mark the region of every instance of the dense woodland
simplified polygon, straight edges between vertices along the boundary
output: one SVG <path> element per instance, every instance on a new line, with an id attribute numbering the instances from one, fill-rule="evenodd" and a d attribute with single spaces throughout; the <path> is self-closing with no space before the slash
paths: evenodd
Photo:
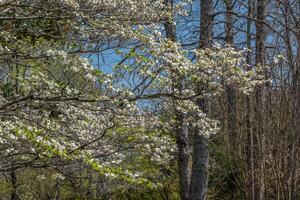
<path id="1" fill-rule="evenodd" d="M 0 0 L 0 199 L 7 200 L 203 200 L 300 200 L 300 0 Z"/>

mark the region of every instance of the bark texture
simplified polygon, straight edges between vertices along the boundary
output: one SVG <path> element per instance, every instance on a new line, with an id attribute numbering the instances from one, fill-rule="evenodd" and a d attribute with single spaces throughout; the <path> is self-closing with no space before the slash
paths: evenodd
<path id="1" fill-rule="evenodd" d="M 190 189 L 190 169 L 189 165 L 190 155 L 190 148 L 189 141 L 188 128 L 184 120 L 184 115 L 178 111 L 176 111 L 176 106 L 175 104 L 176 120 L 175 134 L 176 136 L 176 142 L 178 150 L 178 162 L 179 180 L 179 184 L 180 196 L 182 200 L 189 200 L 190 194 L 189 195 Z M 171 19 L 168 19 L 164 24 L 165 29 L 167 38 L 174 42 L 176 41 L 176 33 L 174 24 Z M 173 0 L 165 0 L 165 4 L 168 8 L 172 8 L 173 6 Z M 180 90 L 180 82 L 178 86 Z"/>
<path id="2" fill-rule="evenodd" d="M 265 136 L 264 129 L 265 131 L 264 116 L 265 105 L 264 96 L 264 86 L 258 86 L 255 90 L 255 102 L 254 115 L 255 119 L 254 132 L 254 146 L 255 172 L 255 199 L 263 200 L 265 191 L 264 179 L 265 157 L 264 159 L 265 153 Z M 256 67 L 262 66 L 263 68 L 265 65 L 265 40 L 266 32 L 264 22 L 265 22 L 266 2 L 265 0 L 257 0 L 256 11 L 256 24 L 255 22 L 256 30 Z M 263 70 L 261 73 L 264 73 L 265 76 L 267 72 Z"/>
<path id="3" fill-rule="evenodd" d="M 203 136 L 201 132 L 201 127 L 198 127 L 198 129 L 194 130 L 193 155 L 192 170 L 191 174 L 190 197 L 191 200 L 205 200 L 207 195 L 208 185 L 208 178 L 209 156 L 209 138 Z M 201 18 L 200 23 L 200 37 L 199 48 L 207 48 L 211 46 L 212 34 L 212 11 L 213 9 L 212 4 L 213 2 L 209 0 L 200 0 L 200 14 Z M 208 113 L 209 110 L 208 107 L 207 99 L 201 99 L 198 103 L 199 108 L 203 110 L 203 112 Z"/>

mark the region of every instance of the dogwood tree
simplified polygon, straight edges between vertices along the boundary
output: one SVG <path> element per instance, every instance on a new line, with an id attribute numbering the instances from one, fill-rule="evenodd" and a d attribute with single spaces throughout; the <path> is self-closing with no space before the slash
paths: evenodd
<path id="1" fill-rule="evenodd" d="M 219 95 L 226 85 L 235 84 L 247 93 L 258 83 L 259 77 L 252 71 L 247 71 L 242 52 L 229 48 L 216 47 L 188 52 L 177 43 L 166 38 L 163 33 L 162 23 L 171 18 L 174 11 L 164 6 L 163 2 L 147 0 L 139 1 L 127 0 L 120 2 L 97 0 L 30 1 L 24 0 L 3 0 L 0 5 L 1 14 L 0 51 L 1 80 L 0 113 L 0 133 L 1 153 L 5 159 L 1 159 L 0 170 L 6 172 L 28 167 L 48 167 L 80 162 L 90 167 L 101 175 L 135 184 L 156 187 L 161 184 L 153 180 L 148 180 L 144 168 L 134 167 L 127 161 L 137 161 L 131 156 L 149 155 L 150 160 L 163 165 L 173 158 L 175 149 L 173 138 L 163 133 L 173 130 L 176 124 L 175 109 L 184 114 L 188 124 L 202 127 L 206 136 L 216 133 L 218 129 L 217 122 L 207 116 L 195 103 L 203 97 Z M 112 49 L 113 53 L 121 58 L 111 75 L 93 67 L 90 60 L 84 54 L 103 51 L 107 48 Z M 163 112 L 170 117 L 166 119 L 158 114 Z M 184 13 L 179 3 L 175 8 Z M 194 55 L 196 62 L 190 59 L 188 54 Z M 158 110 L 153 108 L 153 104 L 159 105 Z"/>

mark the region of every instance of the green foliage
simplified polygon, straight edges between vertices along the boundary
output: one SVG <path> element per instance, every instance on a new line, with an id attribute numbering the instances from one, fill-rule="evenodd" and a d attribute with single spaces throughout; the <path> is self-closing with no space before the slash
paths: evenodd
<path id="1" fill-rule="evenodd" d="M 209 194 L 209 198 L 219 200 L 245 199 L 245 195 L 243 186 L 245 181 L 242 173 L 244 166 L 243 160 L 237 160 L 237 157 L 234 152 L 230 152 L 226 147 L 227 145 L 222 136 L 216 136 L 210 143 L 210 155 L 211 153 L 209 180 L 209 187 L 210 189 Z"/>

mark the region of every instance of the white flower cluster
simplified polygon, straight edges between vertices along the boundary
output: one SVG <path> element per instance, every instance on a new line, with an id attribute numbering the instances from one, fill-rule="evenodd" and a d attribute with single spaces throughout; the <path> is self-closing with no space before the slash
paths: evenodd
<path id="1" fill-rule="evenodd" d="M 0 142 L 5 148 L 5 154 L 9 155 L 17 152 L 25 154 L 23 160 L 27 160 L 33 154 L 40 158 L 47 159 L 60 158 L 66 160 L 81 160 L 103 175 L 112 178 L 123 178 L 130 182 L 148 183 L 143 177 L 148 175 L 138 170 L 126 171 L 125 167 L 145 161 L 161 165 L 167 164 L 173 157 L 175 149 L 174 141 L 168 133 L 174 126 L 174 113 L 178 112 L 182 114 L 188 126 L 200 128 L 198 133 L 208 137 L 218 131 L 218 123 L 204 114 L 197 102 L 201 99 L 220 94 L 227 85 L 233 84 L 245 92 L 249 92 L 254 86 L 263 82 L 256 73 L 245 69 L 242 53 L 231 48 L 221 48 L 217 46 L 213 48 L 194 51 L 195 60 L 190 60 L 187 55 L 189 52 L 185 50 L 177 43 L 164 38 L 161 22 L 171 17 L 172 10 L 165 7 L 163 0 L 126 0 L 122 1 L 102 0 L 73 0 L 45 1 L 26 1 L 18 0 L 16 4 L 38 5 L 37 14 L 45 14 L 44 7 L 51 3 L 50 10 L 59 8 L 62 12 L 52 17 L 51 12 L 46 12 L 46 17 L 56 19 L 62 29 L 50 39 L 44 38 L 42 27 L 32 27 L 35 34 L 43 33 L 33 46 L 31 39 L 18 40 L 13 32 L 0 31 L 0 39 L 8 44 L 0 47 L 0 58 L 6 67 L 7 60 L 18 66 L 22 76 L 14 71 L 7 70 L 5 86 L 0 96 Z M 107 41 L 117 41 L 118 45 L 127 47 L 137 43 L 137 47 L 121 55 L 127 60 L 118 66 L 119 71 L 112 75 L 107 75 L 93 68 L 88 59 L 81 57 L 73 52 L 84 52 L 93 49 L 98 44 L 107 47 Z M 184 11 L 186 6 L 184 2 L 175 5 L 175 9 L 182 10 L 181 15 L 187 15 Z M 163 110 L 171 117 L 166 120 L 157 111 Z M 142 101 L 155 102 L 160 108 L 147 104 L 141 106 Z M 11 48 L 18 52 L 11 56 Z M 9 13 L 12 8 L 8 6 L 5 12 Z M 28 10 L 21 10 L 27 15 Z M 126 80 L 130 76 L 132 82 Z M 64 42 L 59 41 L 63 38 Z"/>

